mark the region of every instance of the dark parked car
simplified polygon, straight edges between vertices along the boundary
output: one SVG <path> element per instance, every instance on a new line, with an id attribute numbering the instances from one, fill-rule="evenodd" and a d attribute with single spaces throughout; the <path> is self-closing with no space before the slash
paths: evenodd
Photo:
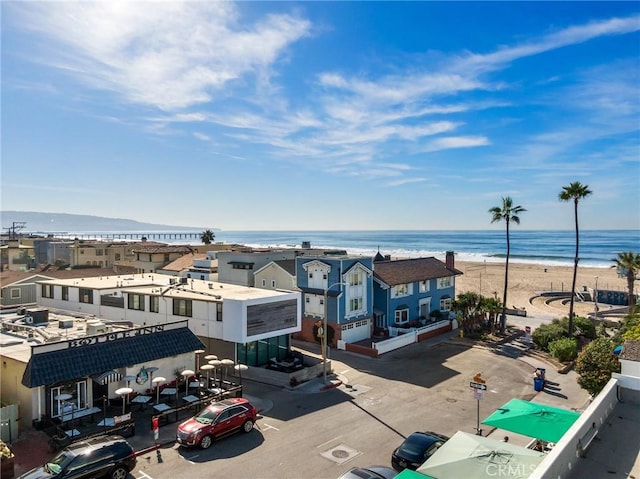
<path id="1" fill-rule="evenodd" d="M 428 431 L 426 432 L 415 432 L 408 436 L 402 444 L 393 452 L 391 461 L 393 468 L 399 471 L 406 469 L 416 470 L 419 467 L 441 446 L 450 438 L 433 432 Z"/>
<path id="2" fill-rule="evenodd" d="M 179 444 L 187 446 L 198 446 L 205 450 L 210 447 L 214 439 L 242 430 L 247 434 L 251 431 L 257 418 L 257 409 L 245 398 L 232 398 L 210 404 L 195 416 L 180 424 L 177 429 L 177 440 Z"/>
<path id="3" fill-rule="evenodd" d="M 341 475 L 338 479 L 392 479 L 397 476 L 397 472 L 393 469 L 383 466 L 369 466 L 365 468 L 357 467 L 353 468 Z"/>
<path id="4" fill-rule="evenodd" d="M 134 468 L 137 462 L 136 454 L 126 440 L 119 436 L 100 436 L 74 442 L 61 451 L 53 458 L 42 466 L 34 469 L 22 475 L 17 479 L 28 479 L 53 478 L 60 479 L 93 478 L 125 479 Z"/>

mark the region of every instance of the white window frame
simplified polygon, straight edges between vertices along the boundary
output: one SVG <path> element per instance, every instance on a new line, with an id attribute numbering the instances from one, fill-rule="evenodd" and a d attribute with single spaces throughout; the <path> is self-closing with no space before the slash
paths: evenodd
<path id="1" fill-rule="evenodd" d="M 437 288 L 440 289 L 444 289 L 449 288 L 453 286 L 453 279 L 450 275 L 449 277 L 439 278 L 437 280 Z"/>
<path id="2" fill-rule="evenodd" d="M 411 293 L 411 285 L 407 283 L 403 283 L 403 284 L 394 285 L 392 288 L 391 295 L 392 298 L 397 298 L 409 296 Z"/>
<path id="3" fill-rule="evenodd" d="M 440 311 L 443 312 L 449 312 L 451 309 L 451 305 L 452 299 L 450 298 L 443 298 L 441 299 L 440 300 Z"/>
<path id="4" fill-rule="evenodd" d="M 419 292 L 422 293 L 429 292 L 430 290 L 430 280 L 423 280 L 419 282 Z"/>
<path id="5" fill-rule="evenodd" d="M 409 310 L 408 308 L 405 308 L 401 309 L 396 309 L 394 312 L 394 322 L 397 324 L 401 324 L 405 323 L 409 321 Z M 399 318 L 401 319 L 401 317 L 406 315 L 406 320 L 399 320 Z"/>
<path id="6" fill-rule="evenodd" d="M 13 299 L 20 299 L 21 297 L 21 289 L 19 288 L 11 288 L 10 293 L 10 298 Z"/>

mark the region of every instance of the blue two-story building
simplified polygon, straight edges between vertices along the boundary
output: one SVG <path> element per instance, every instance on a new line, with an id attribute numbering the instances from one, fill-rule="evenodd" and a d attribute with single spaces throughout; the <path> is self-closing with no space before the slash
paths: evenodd
<path id="1" fill-rule="evenodd" d="M 303 293 L 302 304 L 302 327 L 300 333 L 295 333 L 294 337 L 308 341 L 318 341 L 318 328 L 323 326 L 326 318 L 328 346 L 335 346 L 340 339 L 346 343 L 351 343 L 370 338 L 373 330 L 372 319 L 374 298 L 373 293 L 373 258 L 345 254 L 296 257 L 296 275 L 298 288 Z"/>
<path id="2" fill-rule="evenodd" d="M 446 253 L 446 263 L 433 257 L 393 260 L 378 253 L 374 259 L 374 277 L 373 286 L 374 308 L 374 334 L 382 335 L 391 327 L 421 326 L 442 318 L 448 318 L 452 302 L 455 296 L 455 277 L 464 273 L 454 268 L 454 253 L 450 251 Z"/>

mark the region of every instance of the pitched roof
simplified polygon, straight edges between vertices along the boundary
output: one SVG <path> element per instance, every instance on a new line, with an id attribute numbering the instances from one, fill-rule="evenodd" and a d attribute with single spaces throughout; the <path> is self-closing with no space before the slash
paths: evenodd
<path id="1" fill-rule="evenodd" d="M 192 267 L 194 260 L 202 259 L 206 259 L 207 255 L 206 253 L 197 253 L 195 254 L 186 254 L 169 263 L 161 268 L 162 270 L 171 271 L 175 271 L 180 272 L 188 269 Z"/>
<path id="2" fill-rule="evenodd" d="M 112 341 L 99 342 L 76 347 L 32 355 L 23 375 L 22 384 L 27 387 L 34 387 L 54 384 L 59 382 L 101 373 L 108 370 L 121 368 L 134 364 L 142 364 L 168 357 L 191 352 L 204 347 L 204 345 L 188 327 L 149 334 L 136 335 Z"/>
<path id="3" fill-rule="evenodd" d="M 388 285 L 391 286 L 425 280 L 464 274 L 455 268 L 451 269 L 447 268 L 445 263 L 433 257 L 426 258 L 402 259 L 389 261 L 377 262 L 374 265 L 374 277 Z"/>
<path id="4" fill-rule="evenodd" d="M 292 276 L 296 276 L 296 260 L 294 259 L 289 259 L 285 260 L 278 260 L 274 261 L 275 263 Z"/>

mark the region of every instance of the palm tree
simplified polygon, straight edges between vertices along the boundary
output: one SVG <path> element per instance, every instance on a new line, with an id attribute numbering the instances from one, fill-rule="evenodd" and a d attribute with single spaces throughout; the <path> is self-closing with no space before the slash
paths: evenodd
<path id="1" fill-rule="evenodd" d="M 488 319 L 489 323 L 490 331 L 493 335 L 495 328 L 495 321 L 498 315 L 502 308 L 501 302 L 497 298 L 489 297 L 484 299 L 484 308 L 488 314 Z"/>
<path id="2" fill-rule="evenodd" d="M 567 202 L 573 200 L 574 204 L 575 229 L 576 241 L 572 286 L 570 298 L 570 304 L 568 328 L 568 334 L 570 338 L 573 334 L 574 302 L 578 266 L 579 258 L 579 238 L 578 215 L 578 206 L 579 200 L 585 198 L 593 193 L 588 189 L 588 185 L 584 185 L 578 182 L 574 182 L 567 186 L 563 187 L 563 189 L 559 194 L 559 200 Z"/>
<path id="3" fill-rule="evenodd" d="M 640 253 L 627 252 L 617 253 L 617 258 L 611 259 L 615 263 L 611 268 L 617 268 L 620 272 L 625 274 L 627 281 L 629 314 L 632 314 L 636 303 L 634 293 L 634 282 L 640 270 Z"/>
<path id="4" fill-rule="evenodd" d="M 201 233 L 201 241 L 205 244 L 211 244 L 215 238 L 215 234 L 212 230 L 208 229 Z"/>
<path id="5" fill-rule="evenodd" d="M 519 214 L 526 211 L 522 206 L 513 206 L 513 200 L 509 197 L 502 197 L 502 207 L 497 206 L 490 208 L 489 212 L 492 216 L 492 223 L 504 220 L 506 224 L 506 230 L 507 250 L 505 268 L 505 277 L 501 316 L 500 321 L 500 332 L 504 334 L 506 327 L 506 315 L 505 310 L 507 302 L 508 273 L 510 250 L 510 223 L 514 221 L 515 225 L 520 223 Z"/>

